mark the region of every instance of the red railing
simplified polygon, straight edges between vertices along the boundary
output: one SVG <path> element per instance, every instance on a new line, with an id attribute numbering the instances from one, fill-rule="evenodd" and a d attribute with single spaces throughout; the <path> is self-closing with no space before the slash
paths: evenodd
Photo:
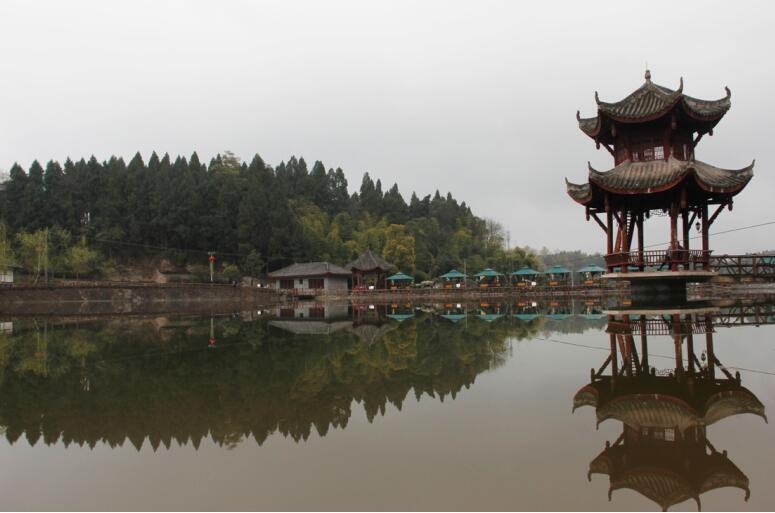
<path id="1" fill-rule="evenodd" d="M 709 270 L 710 251 L 678 249 L 674 250 L 666 249 L 667 250 L 619 252 L 609 254 L 605 256 L 606 265 L 609 272 L 628 272 L 650 270 L 664 271 L 677 270 Z"/>

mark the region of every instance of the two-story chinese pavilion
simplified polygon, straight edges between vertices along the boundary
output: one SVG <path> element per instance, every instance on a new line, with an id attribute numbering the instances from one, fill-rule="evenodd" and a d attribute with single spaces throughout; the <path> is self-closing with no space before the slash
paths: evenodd
<path id="1" fill-rule="evenodd" d="M 597 115 L 590 118 L 577 117 L 580 129 L 613 156 L 614 167 L 606 171 L 598 171 L 589 166 L 588 182 L 580 185 L 567 182 L 567 191 L 571 198 L 585 207 L 587 220 L 594 219 L 606 234 L 606 263 L 608 273 L 624 273 L 636 271 L 671 271 L 685 275 L 710 275 L 708 230 L 724 208 L 732 209 L 733 199 L 749 182 L 753 174 L 753 164 L 738 170 L 723 169 L 697 160 L 695 154 L 698 143 L 706 134 L 712 136 L 715 127 L 729 109 L 731 94 L 727 87 L 725 97 L 715 100 L 699 100 L 683 93 L 683 79 L 676 90 L 653 83 L 647 69 L 644 84 L 624 99 L 612 103 L 600 101 L 596 91 Z M 644 251 L 644 220 L 652 216 L 665 216 L 669 218 L 669 250 Z M 690 229 L 694 223 L 702 233 L 701 249 L 690 249 Z M 637 249 L 633 251 L 633 239 L 637 230 Z"/>

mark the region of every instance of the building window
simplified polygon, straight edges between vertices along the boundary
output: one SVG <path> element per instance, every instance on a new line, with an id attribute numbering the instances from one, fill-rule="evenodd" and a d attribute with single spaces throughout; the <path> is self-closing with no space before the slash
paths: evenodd
<path id="1" fill-rule="evenodd" d="M 280 282 L 280 288 L 283 289 L 292 289 L 293 287 L 293 280 L 291 279 L 281 279 Z"/>
<path id="2" fill-rule="evenodd" d="M 653 149 L 654 159 L 664 159 L 664 147 L 660 145 L 661 146 L 655 146 Z"/>
<path id="3" fill-rule="evenodd" d="M 324 279 L 322 278 L 310 278 L 309 281 L 309 288 L 312 289 L 323 289 L 324 287 Z"/>
<path id="4" fill-rule="evenodd" d="M 325 308 L 323 307 L 311 307 L 308 311 L 308 317 L 311 318 L 316 318 L 321 319 L 325 318 Z"/>
<path id="5" fill-rule="evenodd" d="M 643 152 L 643 160 L 645 161 L 649 161 L 654 159 L 654 149 L 649 147 L 650 148 L 645 148 Z"/>
<path id="6" fill-rule="evenodd" d="M 299 286 L 303 285 L 303 279 L 298 279 L 298 284 Z"/>
<path id="7" fill-rule="evenodd" d="M 666 428 L 665 431 L 665 441 L 671 441 L 669 442 L 675 441 L 675 430 L 672 428 Z"/>

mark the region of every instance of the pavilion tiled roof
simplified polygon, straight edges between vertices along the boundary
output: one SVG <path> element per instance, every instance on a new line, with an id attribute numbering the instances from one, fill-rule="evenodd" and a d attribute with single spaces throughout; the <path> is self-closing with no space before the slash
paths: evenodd
<path id="1" fill-rule="evenodd" d="M 629 446 L 625 443 L 608 447 L 590 463 L 588 475 L 597 474 L 609 475 L 609 496 L 616 490 L 629 489 L 637 492 L 655 502 L 666 512 L 670 507 L 691 499 L 701 506 L 700 495 L 711 490 L 726 487 L 735 487 L 744 491 L 746 502 L 750 494 L 748 477 L 723 453 L 718 452 L 713 449 L 708 454 L 707 450 L 695 451 L 672 447 L 668 450 L 664 445 Z"/>
<path id="2" fill-rule="evenodd" d="M 622 123 L 639 123 L 660 118 L 677 107 L 688 117 L 696 120 L 718 122 L 731 106 L 731 91 L 726 87 L 726 96 L 716 100 L 702 100 L 683 94 L 683 79 L 681 79 L 679 87 L 675 90 L 651 82 L 651 73 L 647 70 L 644 84 L 622 100 L 615 102 L 606 102 L 600 101 L 596 92 L 597 116 L 582 119 L 577 111 L 577 118 L 580 129 L 593 138 L 599 133 L 603 123 L 603 117 Z"/>
<path id="3" fill-rule="evenodd" d="M 394 266 L 379 256 L 372 253 L 370 249 L 368 249 L 356 259 L 348 264 L 346 269 L 364 271 L 372 271 L 378 269 L 384 271 L 390 271 Z"/>
<path id="4" fill-rule="evenodd" d="M 688 399 L 678 392 L 671 394 L 664 389 L 657 393 L 630 393 L 609 397 L 610 384 L 599 381 L 585 386 L 578 391 L 573 400 L 573 410 L 582 406 L 591 406 L 595 408 L 598 425 L 608 419 L 615 419 L 633 428 L 654 427 L 664 428 L 677 427 L 683 430 L 695 426 L 707 426 L 729 417 L 744 414 L 757 415 L 766 421 L 765 407 L 757 397 L 746 388 L 741 386 L 712 393 L 699 404 L 690 404 Z"/>
<path id="5" fill-rule="evenodd" d="M 688 177 L 692 178 L 700 188 L 710 193 L 720 193 L 735 194 L 744 188 L 753 176 L 753 163 L 745 168 L 734 170 L 719 168 L 697 160 L 680 160 L 671 156 L 667 159 L 637 162 L 626 160 L 608 171 L 600 172 L 589 166 L 589 182 L 585 184 L 574 184 L 566 181 L 568 194 L 578 203 L 587 204 L 592 198 L 593 187 L 617 194 L 649 194 L 665 191 L 675 186 Z"/>
<path id="6" fill-rule="evenodd" d="M 310 262 L 306 263 L 296 263 L 278 270 L 268 273 L 268 277 L 273 278 L 296 278 L 322 276 L 350 276 L 351 272 L 337 265 L 326 262 Z"/>

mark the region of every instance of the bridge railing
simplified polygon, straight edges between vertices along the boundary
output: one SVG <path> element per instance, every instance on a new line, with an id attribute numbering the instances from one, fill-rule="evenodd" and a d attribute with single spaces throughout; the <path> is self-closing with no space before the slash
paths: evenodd
<path id="1" fill-rule="evenodd" d="M 616 271 L 624 273 L 651 270 L 705 270 L 709 267 L 710 251 L 675 249 L 660 250 L 619 252 L 609 254 L 605 256 L 606 265 L 610 273 Z"/>
<path id="2" fill-rule="evenodd" d="M 775 255 L 719 255 L 710 257 L 710 268 L 714 271 L 720 274 L 735 277 L 752 277 L 775 278 Z"/>

